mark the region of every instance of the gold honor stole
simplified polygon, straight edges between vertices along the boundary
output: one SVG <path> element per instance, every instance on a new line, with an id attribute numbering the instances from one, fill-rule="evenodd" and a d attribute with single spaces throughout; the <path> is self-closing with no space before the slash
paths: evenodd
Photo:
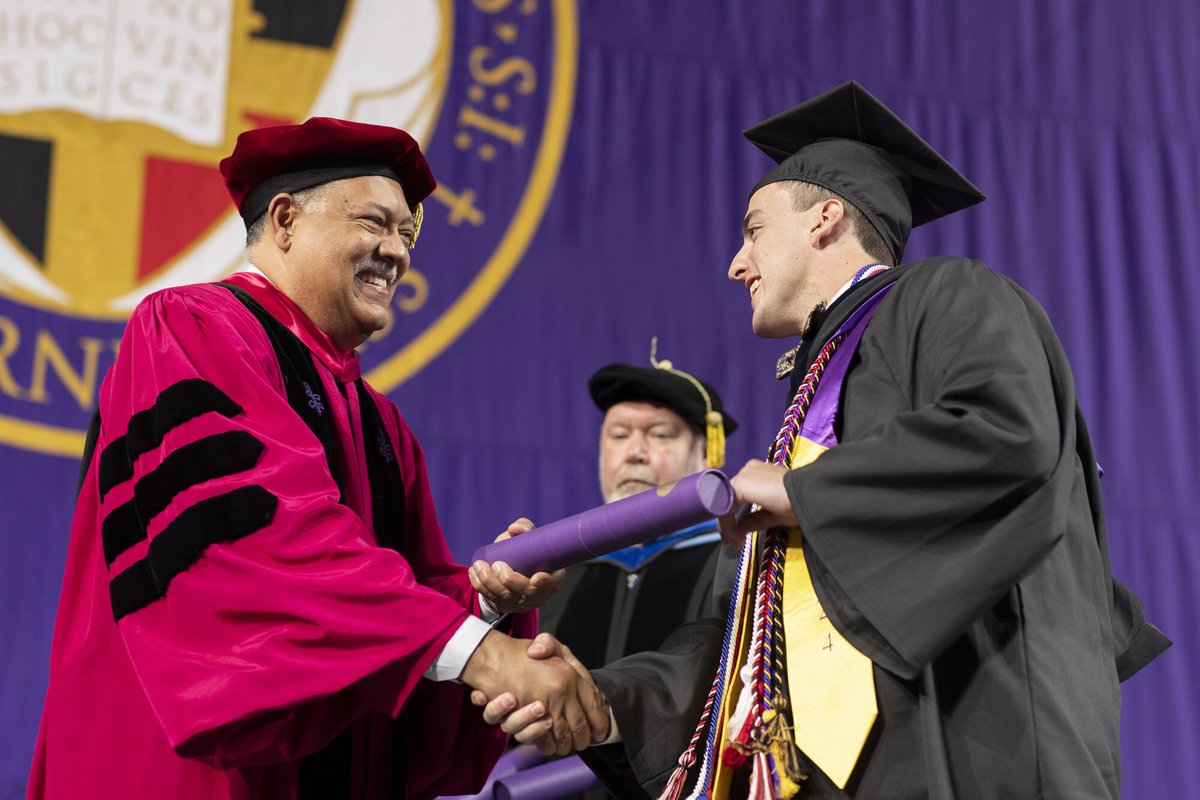
<path id="1" fill-rule="evenodd" d="M 801 531 L 794 528 L 788 531 L 788 543 L 785 561 L 782 611 L 785 636 L 786 670 L 795 744 L 840 788 L 845 787 L 877 715 L 872 662 L 843 637 L 830 622 L 815 594 L 805 557 Z M 805 438 L 796 437 L 788 467 L 798 468 L 812 462 L 827 449 Z"/>
<path id="2" fill-rule="evenodd" d="M 840 788 L 845 788 L 877 715 L 872 663 L 832 626 L 816 596 L 805 557 L 802 532 L 797 527 L 787 531 L 781 610 L 789 704 L 795 745 Z M 812 396 L 794 420 L 790 409 L 779 441 L 792 425 L 794 433 L 785 457 L 776 456 L 776 462 L 794 470 L 809 464 L 837 443 L 834 425 L 851 358 L 876 307 L 894 284 L 887 284 L 863 303 L 830 338 L 797 392 L 798 400 L 808 384 Z M 718 718 L 718 741 L 726 744 L 731 735 L 729 717 L 742 684 L 737 671 L 750 655 L 754 593 L 752 580 L 738 610 L 736 660 L 727 674 L 731 683 Z M 719 758 L 709 798 L 726 798 L 733 769 Z M 798 789 L 777 763 L 772 776 L 781 797 L 790 797 Z"/>

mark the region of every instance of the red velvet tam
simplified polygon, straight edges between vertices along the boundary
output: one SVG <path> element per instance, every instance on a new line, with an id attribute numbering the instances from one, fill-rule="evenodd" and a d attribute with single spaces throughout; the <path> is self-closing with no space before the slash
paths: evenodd
<path id="1" fill-rule="evenodd" d="M 416 211 L 418 204 L 434 190 L 436 183 L 416 141 L 406 132 L 397 128 L 324 117 L 313 117 L 301 124 L 267 127 L 241 133 L 230 156 L 220 161 L 220 170 L 228 191 L 247 227 L 266 211 L 270 201 L 276 194 L 295 192 L 333 180 L 368 175 L 381 175 L 400 182 L 411 210 Z"/>

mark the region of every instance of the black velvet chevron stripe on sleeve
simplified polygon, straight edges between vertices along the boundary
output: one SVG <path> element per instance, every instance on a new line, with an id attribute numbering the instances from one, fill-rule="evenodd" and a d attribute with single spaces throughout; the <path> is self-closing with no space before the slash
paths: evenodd
<path id="1" fill-rule="evenodd" d="M 134 502 L 130 501 L 116 508 L 105 517 L 102 524 L 102 543 L 106 565 L 111 568 L 113 561 L 122 553 L 148 537 L 145 528 L 139 519 Z"/>
<path id="2" fill-rule="evenodd" d="M 150 542 L 147 555 L 114 577 L 110 583 L 110 594 L 115 622 L 163 597 L 171 580 L 190 567 L 210 545 L 240 539 L 261 529 L 271 522 L 278 504 L 278 498 L 260 486 L 248 485 L 198 502 L 184 511 Z"/>
<path id="3" fill-rule="evenodd" d="M 160 445 L 167 433 L 185 422 L 209 412 L 214 412 L 226 417 L 232 417 L 244 410 L 216 386 L 199 377 L 180 381 L 163 390 L 151 407 L 135 414 L 131 417 L 126 434 L 112 441 L 101 454 L 98 470 L 99 490 L 101 500 L 112 488 L 133 477 L 133 464 L 139 456 Z"/>
<path id="4" fill-rule="evenodd" d="M 245 431 L 234 430 L 208 436 L 178 448 L 166 456 L 159 466 L 136 482 L 133 499 L 109 512 L 102 524 L 102 545 L 108 567 L 122 553 L 147 537 L 146 529 L 151 520 L 165 509 L 174 497 L 186 489 L 210 480 L 247 471 L 255 465 L 265 448 L 261 442 Z"/>

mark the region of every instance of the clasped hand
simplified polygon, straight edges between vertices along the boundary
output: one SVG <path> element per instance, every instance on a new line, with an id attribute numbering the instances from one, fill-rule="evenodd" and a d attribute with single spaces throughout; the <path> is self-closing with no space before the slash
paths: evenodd
<path id="1" fill-rule="evenodd" d="M 746 534 L 751 532 L 780 526 L 789 527 L 798 525 L 783 479 L 789 470 L 783 467 L 751 459 L 731 480 L 731 485 L 735 495 L 734 508 L 752 504 L 756 509 L 739 520 L 732 512 L 717 519 L 723 542 L 727 545 L 740 546 Z"/>
<path id="2" fill-rule="evenodd" d="M 502 614 L 525 612 L 540 607 L 557 592 L 565 577 L 565 571 L 560 569 L 552 573 L 539 572 L 527 577 L 514 571 L 504 562 L 487 563 L 481 560 L 475 562 L 467 572 L 473 588 L 484 597 L 492 608 Z M 519 518 L 494 540 L 499 542 L 535 529 L 533 523 L 527 518 Z"/>
<path id="3" fill-rule="evenodd" d="M 522 743 L 534 743 L 543 754 L 565 755 L 574 750 L 581 750 L 608 737 L 610 718 L 606 702 L 590 675 L 566 647 L 547 634 L 541 634 L 533 641 L 514 639 L 494 631 L 486 635 L 464 671 L 462 680 L 473 688 L 471 702 L 484 707 L 484 719 L 490 724 L 500 724 L 502 729 Z"/>

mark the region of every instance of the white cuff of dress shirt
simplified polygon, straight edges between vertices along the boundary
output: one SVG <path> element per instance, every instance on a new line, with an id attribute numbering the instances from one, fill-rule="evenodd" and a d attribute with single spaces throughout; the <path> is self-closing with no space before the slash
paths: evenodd
<path id="1" fill-rule="evenodd" d="M 605 745 L 622 742 L 622 738 L 614 715 L 610 706 L 608 709 L 608 714 L 610 726 L 607 737 L 603 741 L 598 744 Z"/>
<path id="2" fill-rule="evenodd" d="M 424 672 L 424 677 L 433 681 L 458 681 L 466 664 L 486 634 L 505 616 L 490 606 L 480 594 L 480 617 L 469 616 L 455 632 L 442 651 Z"/>

